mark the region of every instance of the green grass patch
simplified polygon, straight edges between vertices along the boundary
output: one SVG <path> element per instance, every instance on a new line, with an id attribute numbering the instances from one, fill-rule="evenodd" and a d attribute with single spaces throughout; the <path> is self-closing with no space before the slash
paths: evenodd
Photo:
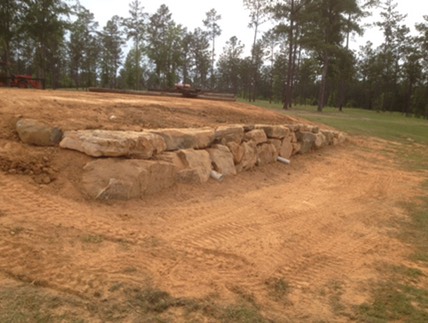
<path id="1" fill-rule="evenodd" d="M 400 284 L 392 281 L 389 283 L 386 282 L 376 287 L 374 293 L 375 297 L 373 302 L 369 304 L 367 303 L 361 305 L 357 308 L 358 320 L 362 322 L 389 322 L 393 321 L 406 322 L 428 322 L 428 291 L 424 289 L 412 286 Z"/>
<path id="2" fill-rule="evenodd" d="M 382 266 L 382 271 L 388 277 L 373 290 L 373 302 L 362 304 L 357 310 L 359 320 L 363 322 L 388 322 L 392 321 L 409 322 L 428 322 L 428 290 L 425 286 L 421 286 L 421 280 L 426 277 L 420 269 L 403 266 L 394 266 L 388 267 Z M 404 241 L 414 247 L 414 252 L 410 259 L 415 262 L 420 266 L 428 267 L 428 196 L 424 196 L 420 198 L 420 203 L 409 203 L 405 206 L 411 216 L 411 221 L 399 223 L 400 232 L 399 237 Z"/>
<path id="3" fill-rule="evenodd" d="M 287 300 L 287 298 L 291 290 L 289 283 L 282 278 L 271 278 L 266 281 L 265 284 L 267 286 L 269 293 L 270 297 L 276 301 L 285 300 Z"/>
<path id="4" fill-rule="evenodd" d="M 66 303 L 70 304 L 71 301 L 75 307 L 80 305 L 70 300 L 65 301 L 65 300 L 58 297 L 49 295 L 42 292 L 37 287 L 22 285 L 14 288 L 4 288 L 0 289 L 0 322 L 16 323 L 27 322 L 43 323 L 52 322 L 84 322 L 78 316 L 71 313 L 63 314 L 53 313 Z"/>

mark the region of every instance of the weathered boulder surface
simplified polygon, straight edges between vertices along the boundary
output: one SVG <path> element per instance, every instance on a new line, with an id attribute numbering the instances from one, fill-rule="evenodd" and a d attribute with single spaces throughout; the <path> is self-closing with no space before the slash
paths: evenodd
<path id="1" fill-rule="evenodd" d="M 292 136 L 288 137 L 287 137 L 282 140 L 280 148 L 278 150 L 278 155 L 282 157 L 288 159 L 290 158 L 293 152 Z"/>
<path id="2" fill-rule="evenodd" d="M 326 140 L 326 144 L 328 145 L 332 145 L 333 144 L 334 136 L 334 131 L 328 130 L 321 130 L 321 133 L 325 136 Z"/>
<path id="3" fill-rule="evenodd" d="M 240 171 L 248 170 L 252 168 L 256 165 L 257 161 L 257 146 L 254 141 L 251 141 L 247 142 L 242 143 L 243 153 L 242 159 L 240 163 L 236 165 L 236 168 L 237 172 L 242 172 Z"/>
<path id="4" fill-rule="evenodd" d="M 300 153 L 301 147 L 301 143 L 295 142 L 297 143 L 292 143 L 293 150 L 292 152 L 292 156 L 297 154 Z"/>
<path id="5" fill-rule="evenodd" d="M 234 163 L 234 158 L 232 154 L 227 146 L 220 145 L 216 145 L 212 148 L 207 149 L 211 159 L 214 170 L 226 176 L 231 175 L 236 175 L 236 169 Z"/>
<path id="6" fill-rule="evenodd" d="M 315 134 L 311 132 L 307 131 L 300 131 L 296 133 L 296 134 L 298 142 L 301 144 L 300 151 L 298 151 L 302 154 L 304 154 L 312 150 L 312 149 L 317 138 Z"/>
<path id="7" fill-rule="evenodd" d="M 93 157 L 110 157 L 131 156 L 141 158 L 149 158 L 156 154 L 163 152 L 167 148 L 164 140 L 158 135 L 147 132 L 121 131 L 99 130 L 78 130 L 76 131 L 65 131 L 63 140 L 60 143 L 60 147 L 79 151 Z"/>
<path id="8" fill-rule="evenodd" d="M 155 193 L 170 187 L 175 183 L 176 175 L 176 168 L 171 163 L 140 160 L 127 160 L 111 158 L 107 159 L 100 159 L 90 162 L 85 165 L 82 179 L 82 191 L 92 199 L 107 200 L 126 200 L 135 198 L 139 198 L 147 194 Z"/>
<path id="9" fill-rule="evenodd" d="M 180 150 L 177 154 L 183 163 L 186 168 L 178 172 L 178 181 L 186 183 L 203 183 L 208 181 L 212 167 L 209 153 L 205 150 L 198 150 L 189 149 L 185 150 Z"/>
<path id="10" fill-rule="evenodd" d="M 166 144 L 166 150 L 170 151 L 184 149 L 203 149 L 208 147 L 214 142 L 215 136 L 215 130 L 211 128 L 187 128 L 183 129 L 166 129 L 150 130 L 150 132 L 158 135 L 162 137 Z"/>
<path id="11" fill-rule="evenodd" d="M 224 145 L 230 142 L 234 142 L 238 144 L 242 142 L 244 135 L 244 130 L 243 126 L 237 125 L 231 125 L 229 126 L 220 126 L 216 128 L 215 133 L 215 140 L 220 143 Z"/>
<path id="12" fill-rule="evenodd" d="M 289 135 L 290 131 L 290 129 L 284 126 L 280 125 L 256 125 L 255 128 L 264 130 L 265 133 L 268 138 L 271 138 L 282 139 Z"/>
<path id="13" fill-rule="evenodd" d="M 174 151 L 170 152 L 166 151 L 156 156 L 156 160 L 158 160 L 170 163 L 174 165 L 176 167 L 177 171 L 180 171 L 186 168 L 186 166 L 183 161 L 180 157 L 178 153 L 180 152 L 178 151 Z"/>
<path id="14" fill-rule="evenodd" d="M 233 156 L 233 160 L 235 165 L 239 164 L 242 160 L 244 155 L 244 146 L 241 144 L 239 144 L 234 142 L 231 142 L 227 143 L 227 147 L 228 147 Z"/>
<path id="15" fill-rule="evenodd" d="M 270 139 L 269 138 L 268 143 L 270 143 L 274 145 L 276 150 L 279 151 L 282 145 L 282 140 L 280 139 Z"/>
<path id="16" fill-rule="evenodd" d="M 325 136 L 321 132 L 317 132 L 316 134 L 315 132 L 316 138 L 314 142 L 314 147 L 317 149 L 319 149 L 327 145 L 327 141 Z"/>
<path id="17" fill-rule="evenodd" d="M 248 132 L 246 132 L 244 137 L 246 141 L 251 141 L 255 143 L 256 145 L 259 144 L 267 142 L 268 139 L 264 130 L 262 129 L 255 129 Z"/>
<path id="18" fill-rule="evenodd" d="M 19 119 L 16 124 L 16 130 L 21 140 L 22 141 L 27 144 L 39 146 L 54 146 L 58 145 L 62 138 L 63 134 L 62 130 L 58 128 L 50 126 L 42 122 L 32 119 Z"/>
<path id="19" fill-rule="evenodd" d="M 272 163 L 276 161 L 278 156 L 278 153 L 275 147 L 272 143 L 264 143 L 264 144 L 257 146 L 257 166 L 261 166 Z"/>

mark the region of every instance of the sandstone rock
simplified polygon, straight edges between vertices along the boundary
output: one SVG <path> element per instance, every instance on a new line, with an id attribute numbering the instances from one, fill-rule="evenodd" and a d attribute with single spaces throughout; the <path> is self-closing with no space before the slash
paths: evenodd
<path id="1" fill-rule="evenodd" d="M 233 125 L 229 126 L 219 126 L 215 131 L 215 140 L 218 142 L 222 143 L 223 145 L 232 142 L 239 144 L 242 142 L 244 135 L 244 129 L 242 126 L 238 125 Z"/>
<path id="2" fill-rule="evenodd" d="M 277 149 L 279 156 L 288 159 L 290 158 L 293 152 L 293 145 L 291 141 L 291 137 L 287 137 L 282 140 L 281 145 L 279 149 Z"/>
<path id="3" fill-rule="evenodd" d="M 340 144 L 346 141 L 346 136 L 343 132 L 339 132 L 338 135 L 338 143 Z"/>
<path id="4" fill-rule="evenodd" d="M 287 124 L 286 126 L 290 131 L 291 132 L 295 132 L 299 131 L 300 127 L 300 125 L 298 124 Z"/>
<path id="5" fill-rule="evenodd" d="M 323 133 L 318 132 L 320 133 L 316 133 L 316 138 L 314 142 L 314 147 L 317 149 L 319 149 L 325 146 L 326 146 L 327 142 L 326 138 Z"/>
<path id="6" fill-rule="evenodd" d="M 256 129 L 260 129 L 264 130 L 265 133 L 268 138 L 271 138 L 282 139 L 287 136 L 288 136 L 290 132 L 289 128 L 286 127 L 281 125 L 255 125 Z"/>
<path id="7" fill-rule="evenodd" d="M 297 138 L 299 143 L 301 143 L 300 153 L 303 154 L 309 152 L 314 146 L 315 141 L 317 136 L 313 133 L 308 131 L 300 131 L 296 133 Z"/>
<path id="8" fill-rule="evenodd" d="M 163 153 L 156 156 L 156 160 L 158 160 L 170 163 L 174 165 L 178 171 L 185 169 L 186 167 L 183 161 L 178 154 L 180 152 L 178 151 L 174 151 L 172 152 L 163 152 Z"/>
<path id="9" fill-rule="evenodd" d="M 253 124 L 247 124 L 243 126 L 245 132 L 248 132 L 255 129 L 255 125 Z"/>
<path id="10" fill-rule="evenodd" d="M 320 130 L 318 126 L 311 126 L 310 129 L 311 132 L 315 134 L 317 134 L 321 131 Z"/>
<path id="11" fill-rule="evenodd" d="M 236 171 L 234 163 L 233 155 L 227 147 L 222 145 L 217 145 L 213 148 L 207 149 L 211 159 L 214 170 L 225 176 L 232 175 L 236 175 Z"/>
<path id="12" fill-rule="evenodd" d="M 121 131 L 99 130 L 79 130 L 75 131 L 66 131 L 63 139 L 60 143 L 60 147 L 79 151 L 93 157 L 100 157 L 104 156 L 109 157 L 132 156 L 140 158 L 149 158 L 156 154 L 163 152 L 167 148 L 164 140 L 158 135 L 146 132 Z"/>
<path id="13" fill-rule="evenodd" d="M 208 128 L 188 128 L 186 129 L 165 129 L 151 130 L 150 132 L 161 136 L 164 140 L 167 146 L 166 150 L 170 151 L 182 149 L 203 149 L 209 147 L 213 142 L 215 138 L 215 133 L 214 129 Z"/>
<path id="14" fill-rule="evenodd" d="M 295 132 L 291 132 L 290 135 L 292 144 L 293 143 L 297 143 L 297 139 L 296 134 Z"/>
<path id="15" fill-rule="evenodd" d="M 182 182 L 193 183 L 202 183 L 208 181 L 212 167 L 211 162 L 210 156 L 208 152 L 204 150 L 198 150 L 189 149 L 185 150 L 179 150 L 178 155 L 184 164 L 186 169 L 182 171 L 181 175 L 186 174 L 188 175 L 184 176 L 179 176 Z"/>
<path id="16" fill-rule="evenodd" d="M 39 146 L 56 146 L 61 141 L 63 133 L 61 129 L 54 127 L 52 127 L 42 122 L 32 119 L 19 119 L 16 124 L 16 130 L 18 133 L 19 137 L 24 143 Z"/>
<path id="17" fill-rule="evenodd" d="M 238 172 L 245 170 L 251 169 L 252 168 L 256 165 L 257 159 L 257 147 L 255 143 L 256 142 L 251 141 L 249 142 L 244 142 L 242 145 L 244 151 L 243 155 L 242 160 L 239 164 L 235 165 Z"/>
<path id="18" fill-rule="evenodd" d="M 246 141 L 253 141 L 256 145 L 259 144 L 267 142 L 267 137 L 265 132 L 261 129 L 256 129 L 246 132 L 244 137 Z"/>
<path id="19" fill-rule="evenodd" d="M 176 175 L 176 168 L 170 163 L 139 160 L 107 159 L 101 159 L 90 162 L 85 165 L 82 180 L 82 191 L 92 199 L 109 200 L 127 200 L 141 197 L 145 194 L 156 193 L 171 186 L 175 183 Z"/>
<path id="20" fill-rule="evenodd" d="M 334 136 L 334 132 L 329 130 L 321 130 L 321 133 L 325 136 L 326 140 L 326 144 L 328 145 L 332 145 L 333 143 Z"/>
<path id="21" fill-rule="evenodd" d="M 243 145 L 242 144 L 238 144 L 234 142 L 230 142 L 228 143 L 227 144 L 227 148 L 228 147 L 233 156 L 233 160 L 235 165 L 239 164 L 242 160 L 244 155 L 245 150 Z"/>
<path id="22" fill-rule="evenodd" d="M 300 143 L 292 143 L 293 150 L 292 152 L 292 156 L 297 154 L 300 153 L 301 145 Z"/>
<path id="23" fill-rule="evenodd" d="M 270 139 L 269 138 L 268 143 L 270 143 L 274 145 L 276 150 L 279 152 L 279 151 L 281 148 L 282 144 L 282 140 L 280 139 Z"/>
<path id="24" fill-rule="evenodd" d="M 278 154 L 277 150 L 276 150 L 274 145 L 270 143 L 265 143 L 257 146 L 257 165 L 260 166 L 275 162 L 277 160 Z"/>

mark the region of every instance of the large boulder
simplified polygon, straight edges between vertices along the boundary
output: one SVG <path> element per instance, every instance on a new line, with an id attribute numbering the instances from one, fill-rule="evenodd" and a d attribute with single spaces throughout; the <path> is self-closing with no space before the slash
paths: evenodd
<path id="1" fill-rule="evenodd" d="M 260 129 L 264 130 L 265 133 L 268 138 L 271 138 L 282 139 L 289 135 L 290 131 L 288 127 L 280 125 L 255 125 L 256 129 Z"/>
<path id="2" fill-rule="evenodd" d="M 239 144 L 235 142 L 230 142 L 226 144 L 233 156 L 233 160 L 235 165 L 239 164 L 242 161 L 245 151 L 243 144 Z"/>
<path id="3" fill-rule="evenodd" d="M 285 137 L 281 142 L 281 146 L 277 149 L 279 156 L 288 159 L 290 158 L 293 152 L 293 149 L 292 138 L 290 135 L 289 137 Z"/>
<path id="4" fill-rule="evenodd" d="M 298 142 L 301 144 L 300 153 L 303 154 L 308 152 L 311 151 L 314 146 L 315 142 L 317 138 L 316 134 L 313 133 L 309 131 L 300 131 L 296 133 L 296 134 Z"/>
<path id="5" fill-rule="evenodd" d="M 325 136 L 326 140 L 326 144 L 328 145 L 332 145 L 334 140 L 334 131 L 328 130 L 321 130 L 321 133 Z"/>
<path id="6" fill-rule="evenodd" d="M 320 132 L 317 132 L 316 134 L 315 132 L 316 138 L 314 142 L 314 147 L 317 149 L 319 149 L 327 145 L 327 140 L 324 134 Z"/>
<path id="7" fill-rule="evenodd" d="M 203 149 L 208 147 L 214 142 L 215 136 L 215 130 L 211 128 L 188 128 L 184 129 L 165 129 L 151 130 L 150 132 L 158 135 L 162 137 L 166 144 L 166 150 L 170 151 L 184 149 Z"/>
<path id="8" fill-rule="evenodd" d="M 257 146 L 257 166 L 261 166 L 272 163 L 276 161 L 278 156 L 278 153 L 275 147 L 272 143 L 264 143 L 264 144 Z"/>
<path id="9" fill-rule="evenodd" d="M 50 126 L 42 122 L 32 119 L 19 119 L 16 124 L 16 130 L 20 139 L 27 144 L 39 146 L 54 146 L 58 145 L 62 138 L 63 134 L 62 130 L 58 128 Z"/>
<path id="10" fill-rule="evenodd" d="M 255 129 L 248 132 L 246 132 L 244 137 L 246 141 L 251 141 L 255 143 L 256 145 L 259 144 L 267 142 L 268 139 L 264 130 L 262 129 Z"/>
<path id="11" fill-rule="evenodd" d="M 84 193 L 92 199 L 107 200 L 127 200 L 135 198 L 140 198 L 146 194 L 155 193 L 170 187 L 175 183 L 176 175 L 176 169 L 171 163 L 140 160 L 127 160 L 110 158 L 108 159 L 100 159 L 90 162 L 85 165 L 82 179 L 82 189 Z"/>
<path id="12" fill-rule="evenodd" d="M 280 139 L 270 139 L 269 138 L 268 143 L 270 143 L 274 145 L 276 150 L 279 151 L 282 145 L 282 140 Z"/>
<path id="13" fill-rule="evenodd" d="M 183 163 L 186 168 L 178 172 L 179 181 L 187 183 L 204 183 L 209 179 L 212 168 L 210 156 L 208 152 L 204 150 L 198 150 L 188 149 L 186 150 L 180 150 L 177 154 Z"/>
<path id="14" fill-rule="evenodd" d="M 167 162 L 174 165 L 176 167 L 177 171 L 180 171 L 186 168 L 186 166 L 183 161 L 179 155 L 179 151 L 174 151 L 170 152 L 166 151 L 156 156 L 156 160 Z"/>
<path id="15" fill-rule="evenodd" d="M 239 125 L 230 125 L 226 126 L 220 126 L 216 128 L 215 133 L 215 140 L 220 143 L 224 145 L 230 142 L 234 142 L 235 143 L 240 144 L 243 139 L 244 135 L 244 130 L 243 126 Z"/>
<path id="16" fill-rule="evenodd" d="M 242 143 L 243 150 L 243 155 L 242 159 L 240 163 L 236 165 L 237 172 L 239 172 L 253 168 L 256 164 L 258 155 L 257 154 L 257 145 L 252 141 L 248 141 L 250 142 L 246 142 Z"/>
<path id="17" fill-rule="evenodd" d="M 66 131 L 63 139 L 60 143 L 60 147 L 79 151 L 93 157 L 116 157 L 125 156 L 141 158 L 150 158 L 154 155 L 163 152 L 166 148 L 165 140 L 158 135 L 147 132 L 121 131 L 101 130 L 79 130 L 75 131 Z"/>
<path id="18" fill-rule="evenodd" d="M 216 145 L 212 148 L 207 149 L 211 159 L 214 170 L 226 176 L 229 175 L 236 175 L 236 171 L 234 163 L 234 158 L 228 147 L 221 145 Z"/>

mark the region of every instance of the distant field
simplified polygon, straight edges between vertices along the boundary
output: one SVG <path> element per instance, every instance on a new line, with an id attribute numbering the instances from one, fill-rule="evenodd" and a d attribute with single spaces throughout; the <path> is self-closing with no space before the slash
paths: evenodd
<path id="1" fill-rule="evenodd" d="M 298 106 L 286 111 L 282 110 L 282 104 L 270 104 L 266 101 L 259 101 L 254 103 L 254 105 L 276 111 L 280 110 L 289 115 L 304 118 L 311 121 L 325 124 L 332 127 L 342 130 L 350 134 L 374 136 L 389 140 L 404 142 L 414 142 L 428 145 L 428 120 L 421 119 L 410 117 L 404 117 L 401 113 L 379 112 L 361 109 L 349 108 L 345 108 L 343 112 L 340 112 L 335 108 L 326 107 L 322 113 L 317 112 L 315 106 Z"/>

